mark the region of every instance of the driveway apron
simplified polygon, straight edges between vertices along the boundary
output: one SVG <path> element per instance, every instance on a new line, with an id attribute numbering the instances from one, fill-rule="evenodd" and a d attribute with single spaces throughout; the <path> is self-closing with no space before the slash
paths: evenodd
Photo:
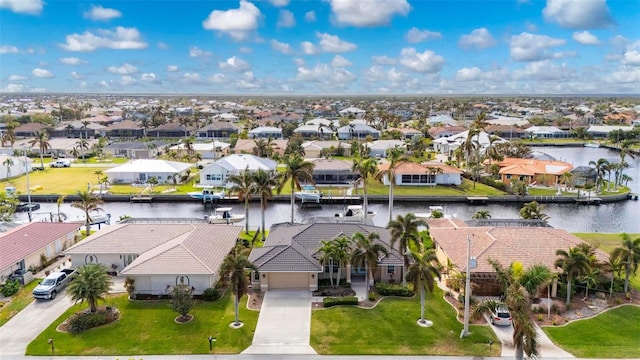
<path id="1" fill-rule="evenodd" d="M 317 354 L 309 344 L 310 336 L 311 312 L 311 292 L 302 290 L 283 291 L 279 290 L 270 290 L 265 293 L 252 345 L 243 352 L 243 354 Z"/>

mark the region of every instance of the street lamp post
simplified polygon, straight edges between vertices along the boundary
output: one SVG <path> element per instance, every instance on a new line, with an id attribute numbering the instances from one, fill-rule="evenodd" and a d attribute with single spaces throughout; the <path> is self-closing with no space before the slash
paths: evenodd
<path id="1" fill-rule="evenodd" d="M 475 257 L 471 257 L 471 237 L 467 234 L 467 264 L 466 268 L 465 291 L 465 298 L 464 321 L 464 326 L 463 330 L 461 334 L 461 338 L 469 336 L 469 328 L 470 306 L 470 294 L 471 290 L 470 279 L 470 269 L 476 267 L 476 261 Z"/>

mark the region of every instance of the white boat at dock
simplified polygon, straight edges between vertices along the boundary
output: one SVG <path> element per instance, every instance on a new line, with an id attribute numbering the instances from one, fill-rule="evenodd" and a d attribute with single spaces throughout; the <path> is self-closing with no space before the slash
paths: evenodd
<path id="1" fill-rule="evenodd" d="M 202 189 L 202 191 L 194 192 L 188 192 L 188 196 L 195 199 L 201 200 L 206 203 L 207 202 L 211 202 L 219 200 L 225 198 L 225 190 L 216 191 L 216 189 L 207 187 Z"/>
<path id="2" fill-rule="evenodd" d="M 234 214 L 232 207 L 221 207 L 214 209 L 214 212 L 210 215 L 205 217 L 205 221 L 211 224 L 230 224 L 239 222 L 245 220 L 245 214 Z"/>
<path id="3" fill-rule="evenodd" d="M 304 185 L 300 191 L 294 193 L 296 198 L 301 200 L 302 203 L 311 202 L 319 203 L 322 198 L 323 194 L 316 187 L 312 185 Z"/>
<path id="4" fill-rule="evenodd" d="M 339 213 L 335 214 L 335 217 L 340 217 L 356 219 L 361 219 L 374 217 L 377 213 L 373 211 L 369 211 L 365 217 L 364 209 L 362 205 L 349 205 L 344 213 Z"/>
<path id="5" fill-rule="evenodd" d="M 436 218 L 436 217 L 438 213 L 442 214 L 442 218 L 455 218 L 456 216 L 455 214 L 451 215 L 452 214 L 446 214 L 444 207 L 435 205 L 433 206 L 429 206 L 429 212 L 427 213 L 415 213 L 415 216 L 417 219 L 424 220 Z"/>
<path id="6" fill-rule="evenodd" d="M 602 146 L 599 143 L 595 142 L 589 142 L 584 144 L 584 147 L 595 148 L 599 148 Z"/>

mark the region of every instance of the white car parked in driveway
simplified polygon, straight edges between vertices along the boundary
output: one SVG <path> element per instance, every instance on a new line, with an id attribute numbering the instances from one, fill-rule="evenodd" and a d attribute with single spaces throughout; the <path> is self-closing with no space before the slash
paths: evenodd
<path id="1" fill-rule="evenodd" d="M 55 161 L 50 163 L 50 166 L 53 167 L 61 168 L 64 167 L 70 167 L 71 165 L 71 161 L 68 159 L 59 159 Z"/>
<path id="2" fill-rule="evenodd" d="M 499 325 L 508 326 L 512 325 L 512 318 L 510 312 L 506 306 L 499 306 L 491 311 L 491 324 L 495 325 Z"/>

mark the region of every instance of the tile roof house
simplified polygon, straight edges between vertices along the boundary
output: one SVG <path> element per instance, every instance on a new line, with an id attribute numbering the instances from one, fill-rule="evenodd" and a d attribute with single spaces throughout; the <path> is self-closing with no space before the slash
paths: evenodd
<path id="1" fill-rule="evenodd" d="M 328 151 L 334 153 L 335 155 L 339 155 L 348 157 L 351 156 L 351 145 L 347 142 L 338 141 L 332 140 L 313 140 L 311 141 L 306 141 L 301 145 L 305 153 L 305 158 L 319 158 L 324 155 L 323 151 L 326 152 Z"/>
<path id="2" fill-rule="evenodd" d="M 380 135 L 380 131 L 366 124 L 360 120 L 355 120 L 348 125 L 341 127 L 337 130 L 337 136 L 339 140 L 364 139 L 370 136 L 376 141 Z"/>
<path id="3" fill-rule="evenodd" d="M 228 225 L 192 224 L 133 223 L 113 225 L 96 233 L 65 251 L 66 255 L 70 256 L 75 266 L 91 263 L 101 263 L 123 275 L 134 279 L 135 294 L 167 295 L 173 286 L 184 284 L 192 287 L 194 294 L 201 294 L 204 290 L 215 286 L 219 279 L 219 267 L 235 245 L 242 228 Z"/>
<path id="4" fill-rule="evenodd" d="M 167 143 L 158 140 L 146 141 L 148 142 L 138 141 L 116 141 L 112 142 L 105 147 L 105 152 L 117 157 L 122 157 L 132 159 L 145 159 L 154 158 L 164 152 L 168 145 Z"/>
<path id="5" fill-rule="evenodd" d="M 256 143 L 254 139 L 238 139 L 235 145 L 234 149 L 235 153 L 244 153 L 251 154 L 256 146 Z M 272 139 L 271 142 L 273 151 L 278 154 L 283 155 L 286 149 L 288 141 L 284 139 Z"/>
<path id="6" fill-rule="evenodd" d="M 275 171 L 277 163 L 271 159 L 263 158 L 253 155 L 247 154 L 233 154 L 222 158 L 208 165 L 199 172 L 200 180 L 200 185 L 215 186 L 227 186 L 229 176 L 237 175 L 246 170 L 253 171 L 260 169 L 271 172 Z"/>
<path id="7" fill-rule="evenodd" d="M 196 138 L 207 139 L 211 138 L 216 139 L 225 139 L 229 138 L 234 134 L 238 134 L 239 128 L 229 122 L 217 121 L 201 128 L 196 131 Z"/>
<path id="8" fill-rule="evenodd" d="M 131 120 L 124 120 L 119 122 L 109 125 L 106 130 L 108 136 L 114 138 L 112 137 L 129 138 L 139 138 L 144 136 L 144 130 L 139 123 L 135 122 Z"/>
<path id="9" fill-rule="evenodd" d="M 433 139 L 437 139 L 445 137 L 449 137 L 460 133 L 466 131 L 466 128 L 459 126 L 434 126 L 429 128 L 428 132 Z"/>
<path id="10" fill-rule="evenodd" d="M 14 133 L 16 137 L 34 137 L 36 132 L 47 130 L 47 126 L 43 124 L 39 123 L 26 123 L 15 128 Z"/>
<path id="11" fill-rule="evenodd" d="M 472 287 L 474 295 L 500 295 L 501 289 L 494 271 L 488 260 L 496 260 L 504 266 L 508 266 L 515 261 L 522 263 L 525 268 L 539 264 L 545 265 L 553 272 L 562 271 L 554 267 L 554 263 L 557 258 L 556 252 L 559 248 L 566 250 L 583 242 L 582 240 L 564 230 L 547 227 L 471 227 L 445 220 L 437 222 L 431 220 L 427 220 L 431 237 L 436 247 L 436 254 L 440 263 L 445 265 L 448 261 L 457 266 L 457 271 L 466 272 L 467 262 L 467 249 L 469 239 L 471 243 L 470 257 L 475 257 L 477 266 L 471 270 L 471 281 L 478 286 Z M 598 249 L 595 256 L 600 260 L 607 260 L 607 255 Z M 556 296 L 554 283 L 552 296 Z"/>
<path id="12" fill-rule="evenodd" d="M 252 129 L 248 132 L 248 136 L 253 139 L 258 138 L 269 139 L 267 138 L 276 139 L 283 139 L 283 134 L 282 129 L 276 127 L 263 126 Z"/>
<path id="13" fill-rule="evenodd" d="M 313 159 L 309 160 L 314 164 L 313 174 L 313 179 L 316 184 L 351 184 L 360 177 L 360 175 L 352 171 L 353 162 L 350 160 L 324 159 Z"/>
<path id="14" fill-rule="evenodd" d="M 430 186 L 441 185 L 460 185 L 462 182 L 462 177 L 463 171 L 448 165 L 441 163 L 424 163 L 402 162 L 395 167 L 395 185 L 400 186 L 406 185 L 423 186 L 432 185 Z M 389 163 L 383 163 L 377 166 L 380 171 L 389 169 Z M 385 175 L 382 179 L 384 185 L 389 186 L 389 177 Z"/>
<path id="15" fill-rule="evenodd" d="M 79 234 L 79 230 L 84 224 L 80 222 L 59 223 L 61 222 L 33 222 L 12 229 L 0 234 L 0 282 L 4 282 L 8 276 L 17 271 L 24 270 L 31 268 L 38 268 L 42 265 L 40 260 L 43 256 L 48 260 L 55 258 L 65 249 L 74 244 Z"/>
<path id="16" fill-rule="evenodd" d="M 469 130 L 447 137 L 440 138 L 433 141 L 434 150 L 442 154 L 449 156 L 453 156 L 454 151 L 466 141 L 469 135 Z M 483 131 L 478 134 L 473 136 L 472 140 L 480 145 L 480 152 L 483 153 L 488 147 L 490 143 L 490 137 L 491 135 Z M 507 142 L 503 138 L 499 138 L 492 143 L 498 143 Z"/>
<path id="17" fill-rule="evenodd" d="M 397 148 L 404 152 L 406 149 L 406 143 L 402 140 L 376 140 L 376 141 L 364 143 L 364 145 L 369 151 L 369 156 L 373 157 L 377 157 L 386 158 L 388 154 L 388 151 L 394 148 Z"/>
<path id="18" fill-rule="evenodd" d="M 341 236 L 351 237 L 354 233 L 359 232 L 366 236 L 374 232 L 379 234 L 381 243 L 389 249 L 391 236 L 388 229 L 368 225 L 349 223 L 324 223 L 300 224 L 282 223 L 273 226 L 262 248 L 254 248 L 248 259 L 258 267 L 260 276 L 252 276 L 252 283 L 254 288 L 258 286 L 263 291 L 278 289 L 304 289 L 310 291 L 318 290 L 318 279 L 328 278 L 330 269 L 328 264 L 324 265 L 320 260 L 322 255 L 318 250 L 321 246 L 321 240 L 331 240 Z M 399 281 L 402 277 L 403 260 L 401 254 L 395 249 L 390 249 L 389 255 L 380 260 L 374 275 L 375 281 Z M 349 283 L 352 276 L 365 276 L 362 270 L 348 265 L 346 271 L 342 272 Z M 334 275 L 337 271 L 337 264 L 331 271 Z"/>
<path id="19" fill-rule="evenodd" d="M 171 183 L 175 175 L 181 176 L 186 176 L 192 165 L 188 163 L 177 162 L 164 160 L 144 159 L 132 160 L 122 165 L 107 169 L 103 172 L 108 176 L 110 184 L 131 184 L 135 183 L 146 184 L 151 177 L 155 177 L 159 183 Z"/>
<path id="20" fill-rule="evenodd" d="M 503 183 L 508 185 L 514 179 L 524 182 L 529 185 L 533 184 L 552 185 L 556 185 L 560 183 L 562 174 L 573 169 L 573 165 L 565 162 L 559 161 L 513 158 L 506 158 L 502 161 L 492 163 L 496 164 L 500 167 L 499 174 Z M 485 161 L 485 165 L 488 165 L 488 161 Z"/>

